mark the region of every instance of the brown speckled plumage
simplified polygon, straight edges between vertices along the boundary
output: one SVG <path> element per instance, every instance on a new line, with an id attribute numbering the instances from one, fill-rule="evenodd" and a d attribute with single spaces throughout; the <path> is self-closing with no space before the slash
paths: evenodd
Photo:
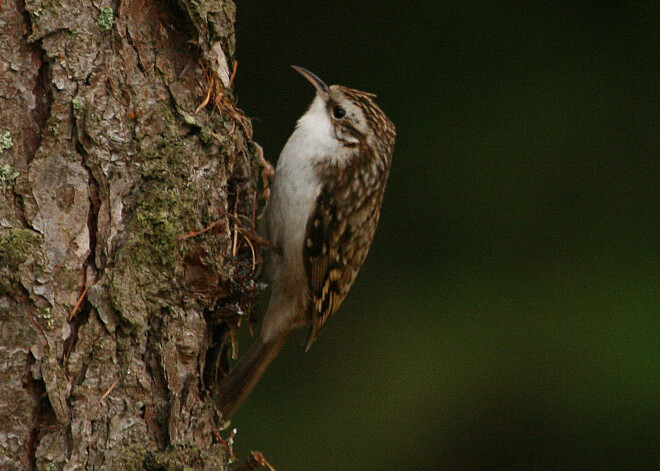
<path id="1" fill-rule="evenodd" d="M 395 135 L 394 125 L 373 101 L 374 95 L 343 87 L 337 87 L 341 93 L 361 109 L 368 123 L 371 132 L 362 134 L 352 127 L 351 134 L 359 140 L 359 153 L 346 161 L 344 165 L 318 165 L 317 170 L 323 185 L 308 223 L 303 253 L 305 268 L 309 278 L 309 288 L 312 301 L 310 307 L 312 324 L 308 334 L 307 349 L 315 341 L 323 325 L 338 308 L 348 293 L 366 257 L 374 237 L 380 214 L 380 210 L 391 161 Z M 327 106 L 331 108 L 336 105 L 331 101 Z"/>
<path id="2" fill-rule="evenodd" d="M 336 85 L 328 87 L 317 77 L 305 69 L 293 67 L 316 87 L 317 94 L 309 109 L 300 119 L 295 130 L 280 154 L 265 216 L 265 235 L 278 250 L 271 252 L 267 265 L 272 291 L 259 338 L 236 366 L 215 389 L 213 395 L 219 408 L 226 417 L 234 413 L 256 384 L 295 328 L 309 325 L 307 348 L 316 340 L 322 327 L 337 310 L 347 295 L 366 257 L 374 237 L 390 167 L 395 136 L 394 126 L 374 101 L 375 95 Z"/>

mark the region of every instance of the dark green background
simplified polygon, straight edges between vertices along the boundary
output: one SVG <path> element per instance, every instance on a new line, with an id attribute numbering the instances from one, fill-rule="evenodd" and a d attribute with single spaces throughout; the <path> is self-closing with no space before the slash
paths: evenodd
<path id="1" fill-rule="evenodd" d="M 307 67 L 325 80 L 372 92 L 399 130 L 394 160 L 377 239 L 351 294 L 308 354 L 303 354 L 302 335 L 292 339 L 233 422 L 238 429 L 235 448 L 242 458 L 251 449 L 261 450 L 279 471 L 315 470 L 586 469 L 660 469 L 660 242 L 659 238 L 660 70 L 659 11 L 647 5 L 586 3 L 488 5 L 481 2 L 285 1 L 238 1 L 238 70 L 236 86 L 241 108 L 255 119 L 255 137 L 273 162 L 314 95 L 312 87 L 288 67 L 292 64 Z"/>

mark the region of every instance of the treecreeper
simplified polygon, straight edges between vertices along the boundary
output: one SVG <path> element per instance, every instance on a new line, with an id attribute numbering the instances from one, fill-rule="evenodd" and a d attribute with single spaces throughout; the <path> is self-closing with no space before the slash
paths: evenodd
<path id="1" fill-rule="evenodd" d="M 270 198 L 264 213 L 263 234 L 275 248 L 267 254 L 266 271 L 273 289 L 258 338 L 247 352 L 213 390 L 213 399 L 226 419 L 236 412 L 283 346 L 294 329 L 309 325 L 306 350 L 314 343 L 327 320 L 335 313 L 347 295 L 366 257 L 374 237 L 390 167 L 395 137 L 394 125 L 374 102 L 375 95 L 338 85 L 328 86 L 313 73 L 301 67 L 292 66 L 316 88 L 316 95 L 307 111 L 298 121 L 295 129 L 281 152 L 276 168 Z"/>

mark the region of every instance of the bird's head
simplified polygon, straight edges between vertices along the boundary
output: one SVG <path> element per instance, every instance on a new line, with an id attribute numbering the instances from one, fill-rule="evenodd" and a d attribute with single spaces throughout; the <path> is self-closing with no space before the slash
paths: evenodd
<path id="1" fill-rule="evenodd" d="M 395 133 L 394 125 L 374 102 L 375 95 L 338 85 L 327 86 L 321 79 L 309 70 L 296 66 L 291 66 L 313 85 L 317 93 L 309 111 L 320 126 L 327 129 L 343 146 L 356 148 L 366 146 L 391 153 L 394 141 Z"/>

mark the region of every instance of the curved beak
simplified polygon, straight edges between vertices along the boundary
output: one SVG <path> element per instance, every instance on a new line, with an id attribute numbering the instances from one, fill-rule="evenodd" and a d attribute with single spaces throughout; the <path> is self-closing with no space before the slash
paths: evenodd
<path id="1" fill-rule="evenodd" d="M 315 88 L 320 97 L 325 101 L 329 100 L 328 99 L 328 92 L 327 94 L 328 87 L 320 78 L 310 71 L 304 68 L 295 65 L 291 67 L 299 73 L 311 83 Z"/>

